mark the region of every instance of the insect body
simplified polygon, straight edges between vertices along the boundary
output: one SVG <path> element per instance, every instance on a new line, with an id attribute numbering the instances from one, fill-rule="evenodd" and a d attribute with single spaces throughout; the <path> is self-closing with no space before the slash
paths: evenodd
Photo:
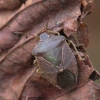
<path id="1" fill-rule="evenodd" d="M 41 70 L 43 73 L 43 74 L 47 80 L 49 80 L 52 84 L 60 89 L 66 89 L 68 91 L 72 90 L 75 86 L 76 85 L 78 72 L 76 60 L 74 55 L 70 48 L 66 42 L 66 38 L 64 36 L 56 35 L 57 36 L 53 35 L 49 35 L 46 33 L 44 33 L 40 35 L 40 41 L 33 50 L 32 53 L 35 57 L 37 61 L 38 66 Z"/>

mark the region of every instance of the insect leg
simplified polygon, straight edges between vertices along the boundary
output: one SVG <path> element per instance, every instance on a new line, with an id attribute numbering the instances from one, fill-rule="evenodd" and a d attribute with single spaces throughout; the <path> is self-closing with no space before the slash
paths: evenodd
<path id="1" fill-rule="evenodd" d="M 53 31 L 49 30 L 46 30 L 48 33 L 55 34 L 59 35 L 61 33 Z"/>
<path id="2" fill-rule="evenodd" d="M 73 41 L 67 39 L 68 41 L 69 46 L 71 43 L 74 48 L 80 60 L 84 60 L 80 55 L 77 49 L 75 43 L 74 45 Z"/>

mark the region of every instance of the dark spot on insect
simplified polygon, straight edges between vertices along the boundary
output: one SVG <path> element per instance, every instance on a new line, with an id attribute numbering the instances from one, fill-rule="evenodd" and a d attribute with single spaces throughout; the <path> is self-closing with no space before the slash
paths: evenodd
<path id="1" fill-rule="evenodd" d="M 16 31 L 12 32 L 12 34 L 18 36 L 19 38 L 22 34 L 22 32 L 19 32 Z"/>
<path id="2" fill-rule="evenodd" d="M 20 2 L 24 3 L 28 0 L 19 0 Z"/>
<path id="3" fill-rule="evenodd" d="M 74 86 L 73 83 L 74 85 L 76 81 L 74 76 L 70 71 L 66 70 L 64 70 L 64 71 L 57 74 L 57 82 L 59 86 L 63 89 L 66 89 L 70 90 L 75 87 L 72 86 Z"/>

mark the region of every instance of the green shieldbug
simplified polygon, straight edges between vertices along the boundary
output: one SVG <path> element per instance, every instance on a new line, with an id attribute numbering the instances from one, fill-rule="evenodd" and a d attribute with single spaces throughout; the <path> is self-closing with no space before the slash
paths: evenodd
<path id="1" fill-rule="evenodd" d="M 47 80 L 50 82 L 55 86 L 60 89 L 66 89 L 68 91 L 72 90 L 75 86 L 77 81 L 78 71 L 76 60 L 74 55 L 72 51 L 66 41 L 66 38 L 64 36 L 58 35 L 49 34 L 49 35 L 46 33 L 42 33 L 40 36 L 40 40 L 39 42 L 33 50 L 32 53 L 35 57 L 37 61 L 38 66 Z"/>

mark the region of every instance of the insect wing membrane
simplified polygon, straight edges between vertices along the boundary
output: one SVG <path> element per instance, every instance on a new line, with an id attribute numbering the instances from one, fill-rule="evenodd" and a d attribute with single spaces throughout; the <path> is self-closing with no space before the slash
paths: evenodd
<path id="1" fill-rule="evenodd" d="M 75 86 L 76 85 L 78 72 L 76 60 L 74 55 L 72 51 L 66 42 L 65 42 L 62 47 L 62 65 L 64 69 L 64 71 L 58 73 L 57 76 L 57 81 L 60 87 L 69 91 L 70 90 L 72 90 Z"/>
<path id="2" fill-rule="evenodd" d="M 67 70 L 65 70 L 57 74 L 57 83 L 60 87 L 61 88 L 67 90 L 65 91 L 69 91 L 72 90 L 75 86 L 75 78 L 73 74 L 69 71 Z"/>
<path id="3" fill-rule="evenodd" d="M 62 47 L 62 60 L 64 69 L 66 69 L 72 72 L 73 74 L 75 70 L 76 73 L 78 73 L 78 71 L 77 62 L 75 57 L 72 51 L 68 45 L 67 43 L 64 43 Z"/>
<path id="4" fill-rule="evenodd" d="M 46 60 L 42 57 L 37 57 L 38 62 L 40 66 L 39 66 L 45 77 L 48 81 L 54 85 L 58 84 L 56 83 L 57 81 L 57 72 L 58 74 L 59 70 L 53 66 L 53 64 L 52 64 Z"/>

